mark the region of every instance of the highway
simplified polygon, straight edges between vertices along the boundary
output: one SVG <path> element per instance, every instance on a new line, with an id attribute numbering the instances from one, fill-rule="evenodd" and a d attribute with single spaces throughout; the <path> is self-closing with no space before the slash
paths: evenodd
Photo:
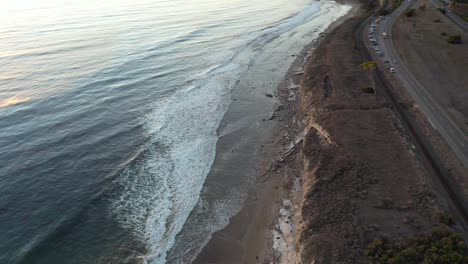
<path id="1" fill-rule="evenodd" d="M 465 134 L 450 117 L 445 108 L 440 106 L 430 93 L 424 87 L 411 73 L 406 66 L 402 63 L 399 55 L 394 45 L 392 35 L 392 29 L 394 24 L 401 15 L 406 10 L 414 4 L 417 0 L 405 0 L 400 7 L 395 10 L 391 14 L 381 21 L 376 30 L 375 36 L 384 55 L 383 57 L 379 57 L 373 53 L 376 58 L 390 61 L 391 66 L 395 68 L 395 73 L 405 88 L 425 115 L 434 128 L 438 130 L 441 135 L 460 160 L 461 160 L 466 168 L 468 168 L 468 140 Z M 364 30 L 366 44 L 369 50 L 373 50 L 371 44 L 368 40 L 368 30 Z M 387 38 L 383 39 L 383 32 L 386 32 Z M 397 63 L 393 63 L 396 59 Z"/>

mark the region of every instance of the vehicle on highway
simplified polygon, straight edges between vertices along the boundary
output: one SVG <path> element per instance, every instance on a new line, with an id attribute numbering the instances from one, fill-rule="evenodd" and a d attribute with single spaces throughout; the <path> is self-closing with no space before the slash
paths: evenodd
<path id="1" fill-rule="evenodd" d="M 387 37 L 387 33 L 385 32 L 382 33 L 384 39 L 388 38 Z"/>
<path id="2" fill-rule="evenodd" d="M 395 68 L 391 67 L 390 66 L 390 71 L 391 73 L 395 73 L 396 72 Z"/>

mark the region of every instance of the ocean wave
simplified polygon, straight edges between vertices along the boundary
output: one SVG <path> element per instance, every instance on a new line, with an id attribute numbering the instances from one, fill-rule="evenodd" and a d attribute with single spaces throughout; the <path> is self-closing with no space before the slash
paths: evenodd
<path id="1" fill-rule="evenodd" d="M 121 196 L 112 203 L 113 212 L 122 225 L 135 233 L 135 236 L 148 242 L 149 254 L 144 258 L 153 263 L 164 263 L 167 251 L 172 247 L 176 235 L 182 228 L 191 211 L 196 204 L 205 179 L 214 160 L 217 138 L 216 131 L 222 118 L 228 107 L 230 90 L 241 76 L 252 57 L 250 53 L 245 53 L 229 63 L 206 71 L 208 76 L 189 88 L 183 89 L 154 106 L 154 110 L 146 116 L 145 130 L 151 140 L 145 147 L 145 151 L 122 172 L 117 179 L 123 190 Z"/>

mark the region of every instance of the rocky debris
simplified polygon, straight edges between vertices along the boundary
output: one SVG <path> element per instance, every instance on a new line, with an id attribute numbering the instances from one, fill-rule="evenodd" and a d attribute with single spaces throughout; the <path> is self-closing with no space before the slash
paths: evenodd
<path id="1" fill-rule="evenodd" d="M 279 158 L 273 161 L 269 168 L 262 176 L 262 177 L 270 173 L 276 171 L 282 167 L 283 167 L 285 163 L 288 159 L 292 158 L 293 154 L 297 153 L 299 149 L 300 143 L 301 145 L 303 141 L 303 137 L 302 134 L 298 136 L 297 136 L 294 141 L 290 143 L 288 147 L 282 152 Z M 268 180 L 270 178 L 271 174 L 269 176 L 264 179 L 264 182 Z M 286 132 L 286 136 L 290 137 L 289 136 Z"/>
<path id="2" fill-rule="evenodd" d="M 268 120 L 272 120 L 276 118 L 277 116 L 275 112 L 272 112 L 269 117 Z"/>
<path id="3" fill-rule="evenodd" d="M 282 105 L 277 105 L 273 111 L 270 115 L 268 119 L 268 120 L 272 120 L 276 118 L 277 117 L 277 113 L 285 107 Z M 280 121 L 282 121 L 281 118 Z"/>
<path id="4" fill-rule="evenodd" d="M 405 211 L 409 210 L 408 206 L 404 205 L 402 205 L 397 208 L 399 211 Z"/>
<path id="5" fill-rule="evenodd" d="M 303 75 L 304 73 L 304 71 L 302 70 L 298 71 L 295 71 L 294 74 L 297 75 Z"/>

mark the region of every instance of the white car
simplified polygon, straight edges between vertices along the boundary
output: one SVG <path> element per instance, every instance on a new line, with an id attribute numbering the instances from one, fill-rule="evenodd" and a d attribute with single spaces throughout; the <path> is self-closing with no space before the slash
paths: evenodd
<path id="1" fill-rule="evenodd" d="M 392 67 L 391 66 L 390 71 L 391 73 L 395 73 L 396 72 L 394 68 Z"/>

